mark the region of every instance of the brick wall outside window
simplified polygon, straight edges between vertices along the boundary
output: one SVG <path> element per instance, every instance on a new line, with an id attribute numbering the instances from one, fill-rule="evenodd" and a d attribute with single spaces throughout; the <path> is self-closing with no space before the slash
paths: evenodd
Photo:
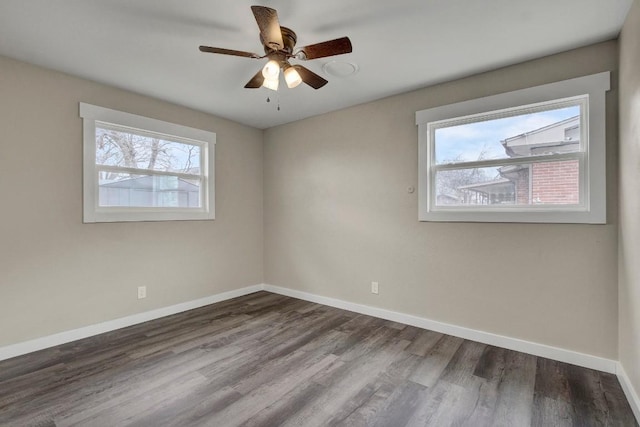
<path id="1" fill-rule="evenodd" d="M 545 203 L 546 204 L 579 204 L 579 164 L 577 160 L 537 163 L 532 165 L 531 189 L 532 201 L 533 204 Z"/>

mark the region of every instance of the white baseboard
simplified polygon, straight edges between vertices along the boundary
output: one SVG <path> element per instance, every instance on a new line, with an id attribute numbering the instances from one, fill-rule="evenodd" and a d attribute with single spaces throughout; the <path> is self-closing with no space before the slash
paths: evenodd
<path id="1" fill-rule="evenodd" d="M 368 315 L 446 334 L 487 344 L 584 367 L 614 374 L 616 373 L 617 361 L 546 345 L 449 324 L 424 318 L 360 304 L 353 303 L 300 291 L 264 284 L 264 290 L 275 293 L 342 309 Z"/>
<path id="2" fill-rule="evenodd" d="M 609 373 L 614 373 L 623 372 L 617 361 L 541 344 L 458 326 L 389 310 L 353 303 L 300 291 L 264 284 L 259 284 L 210 296 L 203 298 L 117 319 L 11 345 L 0 348 L 0 360 L 7 359 L 62 344 L 163 317 L 263 290 L 308 301 L 402 323 L 483 343 L 526 353 Z M 626 378 L 625 393 L 635 396 L 636 408 L 638 407 L 636 394 Z"/>
<path id="3" fill-rule="evenodd" d="M 627 398 L 638 423 L 640 424 L 640 396 L 635 389 L 625 371 L 621 363 L 617 363 L 617 371 L 616 373 L 622 388 Z"/>
<path id="4" fill-rule="evenodd" d="M 245 295 L 263 290 L 264 286 L 260 284 L 217 294 L 199 299 L 128 316 L 125 317 L 67 331 L 11 345 L 0 347 L 0 360 L 3 360 L 74 341 L 104 333 L 189 310 Z"/>

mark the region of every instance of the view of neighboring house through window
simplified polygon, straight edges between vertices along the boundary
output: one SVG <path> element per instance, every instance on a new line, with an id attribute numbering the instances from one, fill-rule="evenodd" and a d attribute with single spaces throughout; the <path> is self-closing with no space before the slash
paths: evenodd
<path id="1" fill-rule="evenodd" d="M 80 103 L 80 112 L 84 125 L 84 222 L 186 220 L 214 219 L 214 161 L 215 133 L 87 104 Z"/>
<path id="2" fill-rule="evenodd" d="M 549 109 L 506 117 L 490 118 L 483 117 L 482 121 L 459 124 L 455 121 L 442 124 L 434 129 L 436 206 L 477 205 L 559 205 L 580 206 L 580 196 L 579 165 L 581 157 L 581 104 Z M 485 167 L 465 167 L 468 162 L 484 162 Z M 493 160 L 500 160 L 494 167 L 489 166 Z M 510 163 L 512 159 L 527 162 Z M 437 165 L 447 165 L 440 170 Z"/>
<path id="3" fill-rule="evenodd" d="M 419 135 L 419 219 L 426 221 L 532 222 L 606 223 L 605 129 L 606 93 L 609 89 L 609 72 L 597 74 L 433 108 L 416 112 Z"/>

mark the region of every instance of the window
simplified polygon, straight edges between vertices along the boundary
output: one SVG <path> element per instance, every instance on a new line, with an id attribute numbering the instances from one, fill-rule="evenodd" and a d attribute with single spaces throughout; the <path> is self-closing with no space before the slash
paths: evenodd
<path id="1" fill-rule="evenodd" d="M 215 133 L 205 131 L 87 104 L 80 103 L 80 115 L 83 119 L 84 139 L 84 222 L 151 221 L 174 220 L 202 220 L 214 218 L 214 163 Z"/>
<path id="2" fill-rule="evenodd" d="M 598 74 L 416 112 L 416 121 L 419 131 L 419 219 L 423 221 L 531 222 L 581 223 L 606 223 L 605 176 L 605 95 L 609 87 L 609 72 Z"/>

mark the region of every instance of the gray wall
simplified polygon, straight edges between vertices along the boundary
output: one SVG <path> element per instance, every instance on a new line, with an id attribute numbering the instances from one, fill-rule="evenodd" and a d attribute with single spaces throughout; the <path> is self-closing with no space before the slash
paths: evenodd
<path id="1" fill-rule="evenodd" d="M 0 215 L 0 325 L 1 346 L 263 282 L 379 307 L 613 359 L 618 358 L 617 229 L 617 42 L 607 42 L 270 129 L 264 132 L 178 106 L 0 57 L 0 192 L 3 206 Z M 417 221 L 417 193 L 407 193 L 407 186 L 417 186 L 417 129 L 414 123 L 415 111 L 431 107 L 598 72 L 613 70 L 613 90 L 608 94 L 608 225 L 421 223 Z M 82 130 L 77 108 L 81 101 L 216 132 L 217 220 L 208 222 L 82 224 Z M 638 267 L 620 260 L 621 289 L 634 293 L 621 296 L 621 325 L 639 314 L 625 299 L 638 298 Z M 623 67 L 637 69 L 637 36 L 637 2 L 624 32 L 635 32 L 623 42 Z M 632 196 L 621 213 L 623 231 L 638 234 L 632 215 L 639 210 Z M 638 369 L 628 361 L 637 360 L 639 343 L 619 346 L 627 369 L 637 382 Z M 638 194 L 638 170 L 622 161 L 628 195 Z M 637 150 L 637 134 L 629 131 L 638 122 L 623 121 L 623 148 Z M 625 255 L 638 258 L 638 247 L 622 238 L 619 246 Z M 136 286 L 148 285 L 148 299 L 136 300 Z M 380 282 L 380 296 L 370 294 L 370 281 Z M 620 326 L 621 341 L 638 333 Z M 627 88 L 637 78 L 627 71 Z M 622 101 L 630 118 L 628 95 Z"/>
<path id="2" fill-rule="evenodd" d="M 167 103 L 0 57 L 0 279 L 0 346 L 23 341 L 263 282 L 262 178 L 263 138 L 262 131 Z M 77 108 L 80 101 L 216 132 L 216 220 L 167 222 L 92 224 L 82 224 L 82 124 Z M 136 288 L 139 284 L 148 286 L 148 299 L 137 300 Z"/>
<path id="3" fill-rule="evenodd" d="M 265 283 L 411 314 L 458 325 L 617 360 L 617 326 L 618 312 L 617 281 L 617 84 L 618 44 L 612 41 L 458 80 L 274 128 L 265 131 Z M 445 223 L 418 223 L 417 192 L 407 193 L 408 186 L 417 187 L 417 130 L 414 113 L 418 110 L 609 70 L 613 71 L 612 89 L 607 98 L 608 225 Z M 379 281 L 380 295 L 370 293 L 370 281 Z"/>
<path id="4" fill-rule="evenodd" d="M 635 1 L 624 25 L 620 40 L 620 224 L 619 247 L 619 295 L 620 307 L 619 330 L 619 353 L 620 361 L 629 377 L 637 393 L 640 393 L 640 2 Z"/>

